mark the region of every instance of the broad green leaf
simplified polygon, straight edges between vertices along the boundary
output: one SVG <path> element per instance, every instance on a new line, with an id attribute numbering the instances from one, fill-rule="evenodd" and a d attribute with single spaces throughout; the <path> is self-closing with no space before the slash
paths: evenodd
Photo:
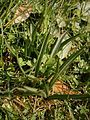
<path id="1" fill-rule="evenodd" d="M 22 61 L 24 60 L 20 57 L 21 58 L 18 58 L 19 63 L 22 67 L 23 66 L 25 65 L 25 61 Z"/>

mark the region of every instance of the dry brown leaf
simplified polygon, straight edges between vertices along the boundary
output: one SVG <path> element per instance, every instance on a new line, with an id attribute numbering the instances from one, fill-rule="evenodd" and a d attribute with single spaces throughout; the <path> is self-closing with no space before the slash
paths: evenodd
<path id="1" fill-rule="evenodd" d="M 32 6 L 30 5 L 27 4 L 29 3 L 25 4 L 21 4 L 16 11 L 15 14 L 14 19 L 15 17 L 13 24 L 22 22 L 26 20 L 30 15 L 30 14 L 32 11 Z"/>
<path id="2" fill-rule="evenodd" d="M 62 81 L 57 81 L 53 87 L 53 92 L 55 93 L 68 94 L 79 94 L 81 92 L 78 92 L 70 90 L 69 86 L 64 84 Z"/>

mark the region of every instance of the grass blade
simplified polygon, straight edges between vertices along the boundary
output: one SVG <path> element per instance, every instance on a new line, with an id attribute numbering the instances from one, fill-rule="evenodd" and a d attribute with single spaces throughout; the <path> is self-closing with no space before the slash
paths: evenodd
<path id="1" fill-rule="evenodd" d="M 6 46 L 15 57 L 16 55 L 16 50 L 15 52 L 13 48 L 12 50 L 12 46 L 11 48 L 10 46 L 6 40 L 5 41 Z"/>
<path id="2" fill-rule="evenodd" d="M 70 95 L 66 94 L 62 95 L 55 94 L 50 96 L 46 99 L 49 100 L 58 99 L 59 100 L 72 99 L 78 99 L 82 100 L 86 99 L 90 99 L 90 95 L 88 94 L 83 94 L 85 95 L 80 94 L 76 95 Z"/>
<path id="3" fill-rule="evenodd" d="M 72 41 L 79 36 L 80 36 L 80 34 L 76 34 L 78 35 L 73 36 L 61 43 L 59 50 L 61 50 L 65 45 L 71 41 Z"/>
<path id="4" fill-rule="evenodd" d="M 55 55 L 59 50 L 61 43 L 67 32 L 66 32 L 59 38 L 61 39 L 58 39 L 51 53 L 51 57 Z"/>
<path id="5" fill-rule="evenodd" d="M 56 53 L 57 55 L 57 51 L 58 53 L 61 49 L 62 51 L 62 49 L 65 45 L 71 41 L 72 41 L 80 35 L 81 34 L 78 34 L 74 36 L 73 36 L 66 40 L 62 42 L 62 41 L 64 38 L 67 32 L 66 32 L 61 36 L 60 40 L 59 38 L 55 45 L 51 53 L 51 57 L 53 57 Z"/>
<path id="6" fill-rule="evenodd" d="M 66 105 L 68 108 L 70 115 L 70 116 L 72 120 L 76 120 L 73 114 L 72 109 L 70 106 L 71 106 L 70 103 L 69 103 L 65 100 Z"/>
<path id="7" fill-rule="evenodd" d="M 67 69 L 67 68 L 75 59 L 76 58 L 84 52 L 84 47 L 82 48 L 78 51 L 77 52 L 72 54 L 61 66 L 59 69 L 59 72 L 55 74 L 50 83 L 50 89 L 56 81 L 56 80 L 60 74 L 62 74 L 63 71 Z"/>
<path id="8" fill-rule="evenodd" d="M 45 98 L 46 98 L 46 95 L 44 91 L 42 90 L 41 90 L 34 88 L 26 86 L 22 87 L 24 88 L 17 87 L 12 90 L 13 94 L 21 96 L 28 96 L 32 95 L 33 96 L 34 95 L 41 96 Z M 15 92 L 15 93 L 14 94 L 14 92 Z"/>
<path id="9" fill-rule="evenodd" d="M 17 62 L 19 66 L 20 69 L 25 76 L 25 72 L 20 64 L 18 56 L 18 53 L 17 55 Z"/>
<path id="10" fill-rule="evenodd" d="M 44 54 L 45 48 L 46 50 L 47 42 L 49 37 L 50 29 L 49 31 L 46 36 L 46 37 L 43 42 L 40 52 L 38 57 L 36 66 L 35 71 L 35 76 L 37 76 L 39 69 L 42 58 Z"/>

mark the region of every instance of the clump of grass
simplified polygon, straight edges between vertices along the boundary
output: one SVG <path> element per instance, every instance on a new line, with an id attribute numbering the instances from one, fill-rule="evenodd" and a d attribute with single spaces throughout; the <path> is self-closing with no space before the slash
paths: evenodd
<path id="1" fill-rule="evenodd" d="M 89 36 L 90 38 L 89 32 L 89 28 L 86 27 L 89 25 L 88 19 L 89 15 L 89 11 L 87 9 L 87 2 L 79 2 L 73 1 L 69 2 L 65 1 L 40 1 L 38 0 L 28 1 L 32 10 L 30 15 L 25 21 L 14 24 L 13 23 L 15 20 L 13 11 L 16 11 L 20 5 L 22 5 L 24 1 L 13 0 L 9 1 L 0 1 L 1 12 L 0 17 L 0 47 L 1 45 L 0 52 L 1 56 L 0 63 L 0 114 L 0 119 L 11 119 L 15 120 L 22 119 L 22 120 L 27 119 L 32 119 L 30 120 L 37 119 L 57 119 L 55 120 L 62 119 L 89 119 L 89 109 L 90 111 L 89 101 L 90 97 L 89 92 L 90 92 L 89 73 L 90 68 L 89 65 Z M 63 93 L 54 94 L 52 88 L 56 81 L 60 80 L 68 84 L 71 89 L 77 91 L 78 95 L 62 94 Z M 84 81 L 83 83 L 82 78 L 85 74 L 86 76 Z"/>

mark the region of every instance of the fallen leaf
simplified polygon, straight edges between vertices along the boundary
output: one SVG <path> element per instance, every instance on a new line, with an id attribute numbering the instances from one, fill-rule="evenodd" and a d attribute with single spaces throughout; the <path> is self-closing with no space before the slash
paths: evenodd
<path id="1" fill-rule="evenodd" d="M 69 86 L 64 84 L 62 81 L 57 81 L 53 87 L 53 88 L 52 92 L 55 93 L 68 94 L 79 94 L 81 92 L 75 91 L 70 90 Z"/>
<path id="2" fill-rule="evenodd" d="M 13 24 L 22 22 L 26 20 L 30 15 L 30 14 L 32 11 L 32 6 L 30 5 L 27 4 L 29 3 L 25 4 L 21 4 L 17 9 L 15 13 L 14 18 L 15 18 Z"/>

